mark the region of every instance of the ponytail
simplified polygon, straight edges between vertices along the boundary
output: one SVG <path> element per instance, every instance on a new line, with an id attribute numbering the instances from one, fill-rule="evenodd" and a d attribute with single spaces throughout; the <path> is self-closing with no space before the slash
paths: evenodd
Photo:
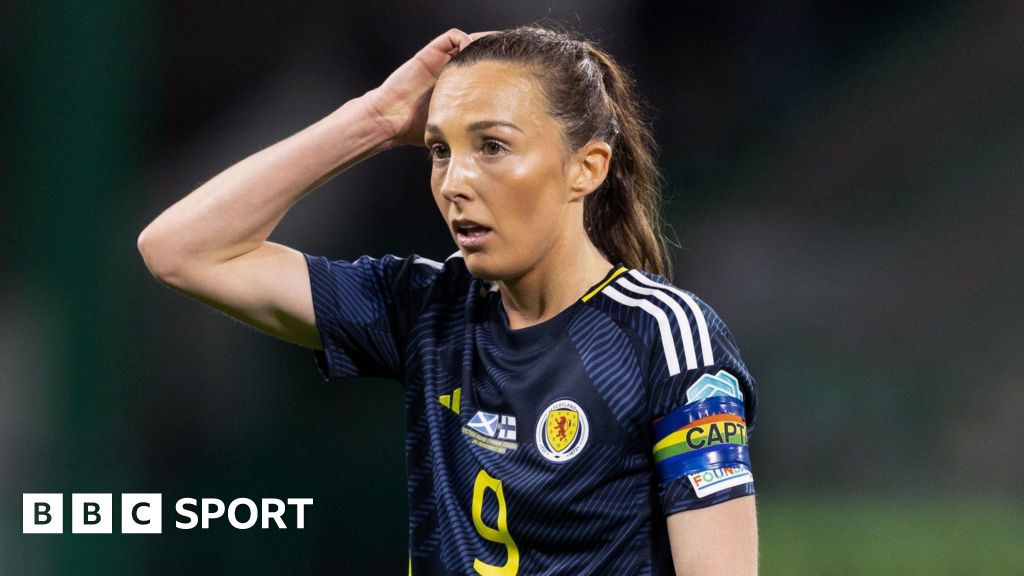
<path id="1" fill-rule="evenodd" d="M 598 63 L 602 74 L 603 86 L 611 112 L 614 133 L 612 141 L 612 158 L 605 183 L 585 201 L 584 224 L 591 240 L 607 257 L 620 261 L 630 267 L 643 269 L 667 277 L 670 273 L 660 211 L 661 195 L 661 178 L 654 156 L 656 145 L 649 127 L 643 118 L 631 79 L 608 55 L 596 47 L 590 46 L 591 55 Z"/>

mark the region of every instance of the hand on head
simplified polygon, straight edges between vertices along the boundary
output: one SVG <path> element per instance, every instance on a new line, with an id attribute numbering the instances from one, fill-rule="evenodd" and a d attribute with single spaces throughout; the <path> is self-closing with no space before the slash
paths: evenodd
<path id="1" fill-rule="evenodd" d="M 478 38 L 493 33 L 492 31 L 469 33 L 453 28 L 434 39 L 396 70 L 377 88 L 367 93 L 368 102 L 372 111 L 383 124 L 393 145 L 411 144 L 422 145 L 424 129 L 431 92 L 444 67 L 452 57 Z"/>

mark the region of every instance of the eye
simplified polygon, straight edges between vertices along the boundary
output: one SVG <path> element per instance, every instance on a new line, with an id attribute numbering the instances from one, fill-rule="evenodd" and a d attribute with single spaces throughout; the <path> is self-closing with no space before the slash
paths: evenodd
<path id="1" fill-rule="evenodd" d="M 442 143 L 433 143 L 428 146 L 428 154 L 431 160 L 440 160 L 447 159 L 450 155 L 450 151 L 446 145 Z"/>
<path id="2" fill-rule="evenodd" d="M 491 140 L 486 140 L 481 147 L 485 156 L 497 156 L 502 154 L 508 150 L 499 141 Z"/>

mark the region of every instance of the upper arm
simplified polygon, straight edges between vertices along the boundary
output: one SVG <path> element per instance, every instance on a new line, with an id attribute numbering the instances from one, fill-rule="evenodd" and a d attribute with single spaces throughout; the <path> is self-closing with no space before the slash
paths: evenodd
<path id="1" fill-rule="evenodd" d="M 676 513 L 667 518 L 669 538 L 675 571 L 678 576 L 705 576 L 718 575 L 741 576 L 757 576 L 758 538 L 754 496 L 747 496 L 704 508 Z"/>
<path id="2" fill-rule="evenodd" d="M 355 260 L 330 260 L 321 256 L 306 255 L 313 305 L 322 346 L 314 355 L 325 380 L 356 376 L 373 376 L 402 379 L 403 353 L 408 333 L 429 296 L 431 288 L 444 265 L 415 255 L 405 258 L 389 255 L 379 258 L 363 256 Z"/>
<path id="3" fill-rule="evenodd" d="M 216 264 L 184 266 L 164 271 L 151 269 L 158 278 L 169 286 L 238 320 L 276 337 L 307 347 L 317 349 L 323 348 L 316 324 L 306 260 L 301 252 L 273 242 L 263 242 L 259 247 L 240 256 Z"/>
<path id="4" fill-rule="evenodd" d="M 641 331 L 648 335 L 649 398 L 652 448 L 662 510 L 666 517 L 673 559 L 677 574 L 689 576 L 757 574 L 757 537 L 753 478 L 748 449 L 748 424 L 753 427 L 757 401 L 756 382 L 741 359 L 739 349 L 721 318 L 710 307 L 691 294 L 667 286 L 658 300 L 665 305 L 660 323 L 673 329 Z"/>

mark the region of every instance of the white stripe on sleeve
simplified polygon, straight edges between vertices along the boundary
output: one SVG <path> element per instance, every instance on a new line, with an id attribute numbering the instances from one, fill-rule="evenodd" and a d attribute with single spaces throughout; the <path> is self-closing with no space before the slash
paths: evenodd
<path id="1" fill-rule="evenodd" d="M 646 300 L 632 298 L 621 293 L 611 286 L 607 286 L 601 293 L 624 305 L 640 308 L 652 315 L 656 320 L 658 324 L 669 375 L 673 376 L 680 373 L 680 368 L 669 320 L 663 310 Z"/>
<path id="2" fill-rule="evenodd" d="M 703 362 L 705 366 L 710 366 L 714 364 L 714 360 L 708 327 L 705 317 L 699 306 L 693 298 L 685 292 L 673 286 L 656 282 L 648 278 L 636 270 L 630 270 L 630 275 L 641 283 L 653 287 L 669 291 L 679 296 L 689 307 L 696 321 L 701 345 Z"/>
<path id="3" fill-rule="evenodd" d="M 413 259 L 413 263 L 418 264 L 423 264 L 431 267 L 437 270 L 441 270 L 443 266 L 441 263 L 423 257 L 417 256 Z"/>
<path id="4" fill-rule="evenodd" d="M 692 370 L 698 368 L 695 349 L 692 333 L 688 318 L 679 303 L 673 298 L 659 290 L 638 286 L 625 278 L 620 277 L 616 283 L 633 292 L 639 294 L 653 296 L 668 306 L 675 314 L 682 339 L 687 370 Z"/>

